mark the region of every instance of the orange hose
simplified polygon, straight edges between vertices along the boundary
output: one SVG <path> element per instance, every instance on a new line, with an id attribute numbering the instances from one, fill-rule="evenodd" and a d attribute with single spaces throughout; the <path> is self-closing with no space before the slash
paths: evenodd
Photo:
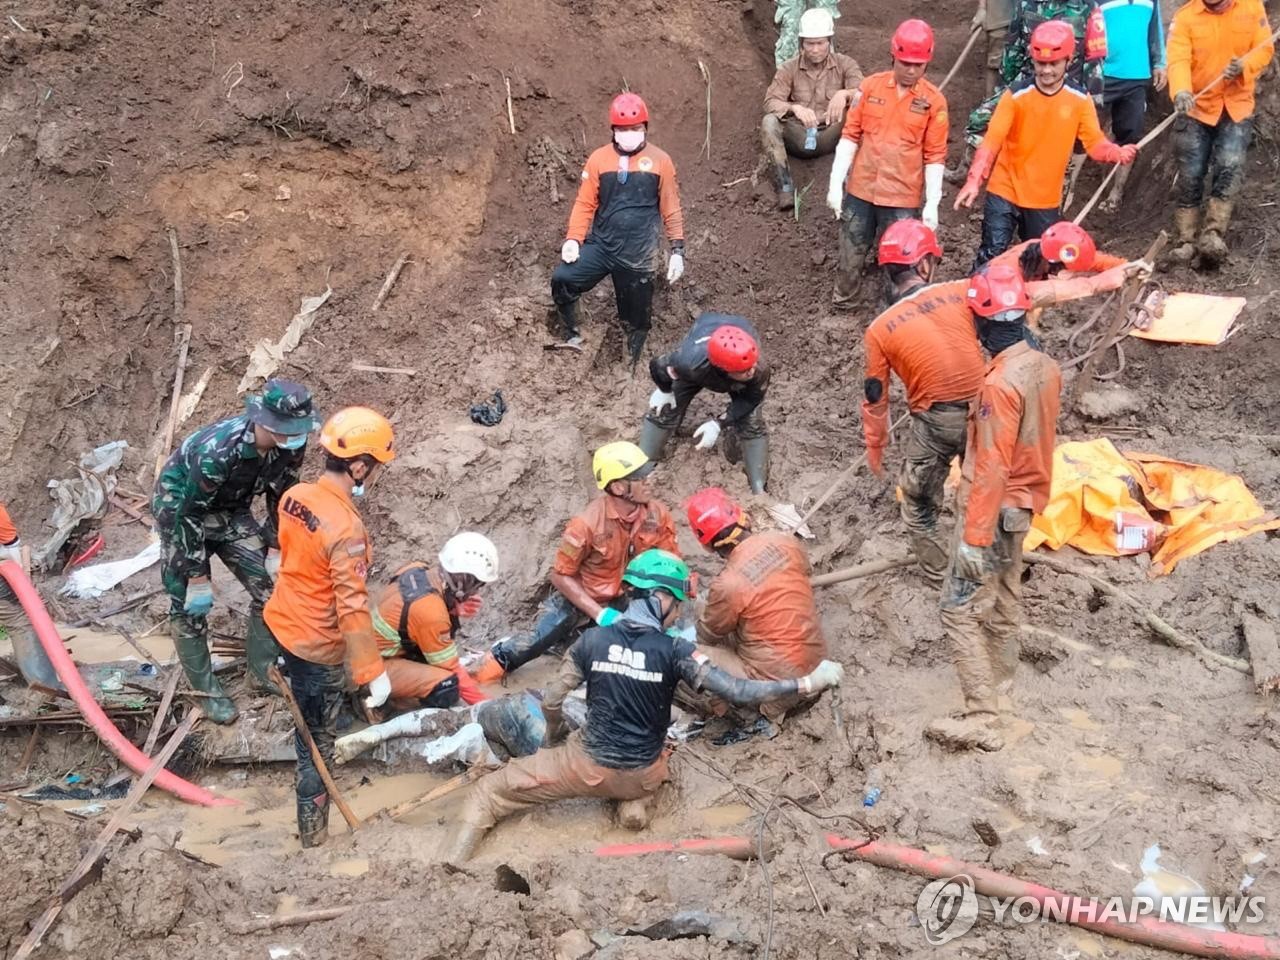
<path id="1" fill-rule="evenodd" d="M 622 857 L 667 852 L 694 854 L 721 854 L 734 859 L 746 860 L 755 856 L 755 847 L 751 840 L 743 837 L 721 837 L 717 838 L 699 838 L 670 841 L 659 841 L 609 845 L 598 847 L 593 852 L 598 857 Z"/>

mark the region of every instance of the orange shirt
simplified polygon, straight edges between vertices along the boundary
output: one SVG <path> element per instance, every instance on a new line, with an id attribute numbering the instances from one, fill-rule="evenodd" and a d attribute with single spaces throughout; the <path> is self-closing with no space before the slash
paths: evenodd
<path id="1" fill-rule="evenodd" d="M 402 575 L 415 568 L 425 571 L 426 580 L 434 590 L 414 600 L 410 606 L 406 632 L 410 640 L 421 652 L 427 664 L 453 671 L 459 666 L 458 650 L 453 638 L 453 623 L 443 596 L 443 587 L 437 571 L 420 562 L 408 564 L 396 571 L 391 582 L 383 587 L 377 597 L 374 619 L 378 647 L 384 657 L 404 655 L 399 629 L 404 603 L 399 581 Z"/>
<path id="2" fill-rule="evenodd" d="M 947 151 L 948 117 L 946 100 L 940 90 L 923 77 L 904 95 L 899 95 L 891 70 L 867 77 L 860 86 L 861 97 L 847 113 L 842 137 L 860 145 L 846 183 L 846 192 L 875 205 L 893 207 L 919 207 L 922 201 L 925 164 L 945 164 Z"/>
<path id="3" fill-rule="evenodd" d="M 1271 32 L 1265 9 L 1258 0 L 1234 0 L 1224 12 L 1211 13 L 1201 0 L 1190 0 L 1173 15 L 1167 44 L 1168 86 L 1171 99 L 1181 92 L 1197 93 L 1219 76 L 1232 58 L 1244 57 L 1244 71 L 1239 78 L 1218 83 L 1196 100 L 1189 116 L 1210 125 L 1217 125 L 1224 108 L 1233 120 L 1241 121 L 1254 113 L 1256 79 L 1272 58 L 1275 46 L 1268 42 Z M 1243 55 L 1260 43 L 1263 47 L 1247 55 Z"/>
<path id="4" fill-rule="evenodd" d="M 988 546 L 992 543 L 1001 508 L 1007 506 L 1042 511 L 1049 499 L 1062 373 L 1056 361 L 1024 342 L 1002 351 L 990 363 L 980 393 L 971 406 L 962 476 L 971 483 L 965 511 L 964 541 L 974 546 Z"/>
<path id="5" fill-rule="evenodd" d="M 1053 95 L 1044 95 L 1031 79 L 1005 90 L 994 111 L 981 147 L 998 155 L 987 187 L 988 191 L 1020 207 L 1034 209 L 1057 209 L 1060 205 L 1065 174 L 1076 139 L 1080 140 L 1089 153 L 1107 141 L 1099 125 L 1096 109 L 1090 97 L 1068 81 Z"/>
<path id="6" fill-rule="evenodd" d="M 0 544 L 9 545 L 19 538 L 18 532 L 10 517 L 5 504 L 0 503 Z"/>
<path id="7" fill-rule="evenodd" d="M 626 522 L 620 515 L 612 497 L 604 495 L 594 501 L 580 514 L 568 521 L 553 563 L 553 570 L 559 575 L 577 578 L 595 601 L 605 603 L 621 595 L 621 579 L 627 564 L 633 557 L 649 549 L 663 549 L 679 556 L 674 521 L 668 507 L 657 501 L 651 501 L 633 524 Z"/>
<path id="8" fill-rule="evenodd" d="M 713 581 L 697 628 L 699 636 L 713 641 L 736 633 L 735 653 L 749 669 L 750 679 L 773 680 L 793 679 L 809 673 L 828 653 L 816 608 L 807 553 L 792 534 L 772 531 L 751 535 L 730 553 L 725 568 Z"/>
<path id="9" fill-rule="evenodd" d="M 967 279 L 920 287 L 882 312 L 864 332 L 865 379 L 881 381 L 880 399 L 874 403 L 864 399 L 862 407 L 867 446 L 883 446 L 882 438 L 887 440 L 890 372 L 897 373 L 906 388 L 908 406 L 913 413 L 925 410 L 939 402 L 968 402 L 977 394 L 983 379 L 986 362 L 976 335 L 975 321 L 965 299 L 969 283 Z"/>
<path id="10" fill-rule="evenodd" d="M 1019 261 L 1023 252 L 1032 245 L 1040 242 L 1038 238 L 1020 243 L 993 257 L 988 266 L 1005 265 L 1019 267 Z M 1089 272 L 1094 273 L 1102 272 L 1117 266 L 1122 266 L 1128 262 L 1125 258 L 1118 257 L 1098 251 L 1095 255 L 1093 264 Z M 1023 280 L 1029 282 L 1035 282 L 1024 275 Z"/>
<path id="11" fill-rule="evenodd" d="M 365 684 L 384 671 L 372 628 L 366 578 L 373 554 L 361 520 L 346 489 L 327 473 L 315 483 L 296 484 L 283 496 L 278 512 L 281 564 L 275 587 L 264 608 L 264 619 L 278 641 L 295 656 L 317 664 L 336 665 L 346 661 L 354 683 Z"/>

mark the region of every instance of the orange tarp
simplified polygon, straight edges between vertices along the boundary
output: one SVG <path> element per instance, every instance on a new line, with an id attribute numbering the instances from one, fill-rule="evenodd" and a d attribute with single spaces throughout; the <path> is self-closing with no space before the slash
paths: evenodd
<path id="1" fill-rule="evenodd" d="M 1174 460 L 1153 454 L 1134 452 L 1120 453 L 1108 439 L 1062 443 L 1055 451 L 1051 498 L 1043 513 L 1035 517 L 1024 547 L 1029 550 L 1044 544 L 1055 550 L 1068 544 L 1087 553 L 1114 556 L 1152 552 L 1151 576 L 1168 573 L 1182 560 L 1217 543 L 1231 541 L 1256 532 L 1280 528 L 1280 519 L 1264 510 L 1240 478 L 1203 466 Z"/>

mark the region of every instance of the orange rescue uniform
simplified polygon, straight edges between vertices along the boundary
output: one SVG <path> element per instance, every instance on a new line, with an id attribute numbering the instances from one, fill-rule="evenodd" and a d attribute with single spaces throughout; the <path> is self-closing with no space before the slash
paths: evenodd
<path id="1" fill-rule="evenodd" d="M 990 363 L 979 394 L 972 404 L 962 476 L 971 484 L 965 510 L 964 542 L 976 547 L 991 546 L 1002 506 L 1042 511 L 1049 499 L 1062 373 L 1057 362 L 1023 341 L 1001 352 Z"/>
<path id="2" fill-rule="evenodd" d="M 649 549 L 663 549 L 679 556 L 674 519 L 666 506 L 657 501 L 652 501 L 639 510 L 634 521 L 629 522 L 619 513 L 613 498 L 606 495 L 595 500 L 581 513 L 568 521 L 553 563 L 552 571 L 563 576 L 577 578 L 594 601 L 606 605 L 621 594 L 622 578 L 626 565 L 632 558 Z"/>
<path id="3" fill-rule="evenodd" d="M 987 187 L 988 191 L 1020 207 L 1032 209 L 1056 209 L 1060 206 L 1065 173 L 1077 138 L 1091 156 L 1108 141 L 1100 127 L 1095 106 L 1089 96 L 1067 81 L 1055 94 L 1045 95 L 1030 80 L 1006 90 L 999 100 L 980 148 L 998 155 Z"/>
<path id="4" fill-rule="evenodd" d="M 1033 244 L 1037 244 L 1041 241 L 1038 238 L 1022 242 L 993 257 L 987 266 L 1004 265 L 1019 267 L 1019 261 L 1023 252 Z M 1111 255 L 1098 251 L 1095 255 L 1093 263 L 1088 273 L 1099 273 L 1116 267 L 1125 265 L 1128 261 L 1124 258 Z M 1030 282 L 1030 278 L 1024 277 L 1024 281 Z"/>
<path id="5" fill-rule="evenodd" d="M 0 544 L 8 545 L 19 539 L 19 534 L 8 512 L 5 504 L 0 503 Z"/>
<path id="6" fill-rule="evenodd" d="M 775 531 L 752 535 L 730 553 L 725 567 L 710 585 L 706 604 L 697 626 L 699 640 L 712 643 L 736 634 L 733 651 L 746 669 L 747 679 L 766 680 L 794 679 L 812 671 L 827 654 L 827 646 L 816 609 L 807 554 L 793 535 Z"/>
<path id="7" fill-rule="evenodd" d="M 1224 12 L 1214 13 L 1207 9 L 1202 0 L 1190 0 L 1173 15 L 1167 46 L 1168 87 L 1171 100 L 1182 92 L 1196 93 L 1214 81 L 1233 58 L 1243 57 L 1243 72 L 1238 78 L 1216 83 L 1196 101 L 1188 116 L 1215 127 L 1224 109 L 1237 123 L 1254 113 L 1256 79 L 1270 62 L 1275 48 L 1269 41 L 1271 31 L 1264 6 L 1257 0 L 1233 0 Z M 1260 45 L 1260 49 L 1246 55 L 1252 48 Z"/>
<path id="8" fill-rule="evenodd" d="M 920 287 L 881 313 L 864 332 L 865 379 L 881 381 L 879 400 L 872 402 L 864 397 L 862 409 L 865 440 L 868 447 L 883 447 L 888 443 L 889 381 L 891 370 L 904 382 L 909 409 L 915 414 L 941 402 L 967 402 L 976 395 L 982 383 L 986 364 L 966 297 L 969 281 L 964 279 Z"/>
<path id="9" fill-rule="evenodd" d="M 264 607 L 264 618 L 278 642 L 297 657 L 315 664 L 336 665 L 345 662 L 356 685 L 368 683 L 384 671 L 374 636 L 366 579 L 373 555 L 363 524 L 348 492 L 335 478 L 325 474 L 315 483 L 302 483 L 291 487 L 283 497 L 278 512 L 281 565 L 273 593 Z"/>
<path id="10" fill-rule="evenodd" d="M 877 206 L 909 208 L 920 206 L 923 198 L 924 165 L 945 163 L 947 151 L 948 117 L 946 100 L 940 90 L 923 77 L 905 95 L 899 93 L 890 70 L 865 78 L 860 87 L 861 96 L 847 114 L 841 137 L 860 145 L 844 188 L 847 193 Z"/>

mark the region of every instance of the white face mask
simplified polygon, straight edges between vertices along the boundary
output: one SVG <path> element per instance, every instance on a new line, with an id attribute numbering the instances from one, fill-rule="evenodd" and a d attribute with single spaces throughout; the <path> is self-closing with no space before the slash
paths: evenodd
<path id="1" fill-rule="evenodd" d="M 626 153 L 631 153 L 639 149 L 645 143 L 646 131 L 642 130 L 622 130 L 614 132 L 614 141 L 621 150 Z"/>

